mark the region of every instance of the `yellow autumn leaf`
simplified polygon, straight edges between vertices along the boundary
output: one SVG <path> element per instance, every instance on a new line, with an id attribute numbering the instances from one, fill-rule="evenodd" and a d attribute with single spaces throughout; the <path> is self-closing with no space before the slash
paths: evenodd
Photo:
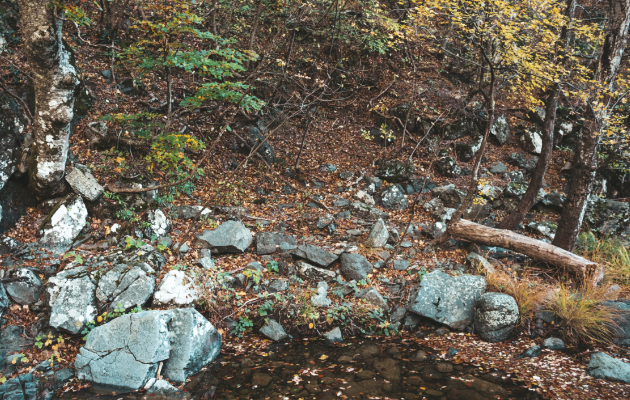
<path id="1" fill-rule="evenodd" d="M 59 347 L 58 343 L 57 345 L 54 345 L 51 347 L 54 352 L 57 352 Z"/>
<path id="2" fill-rule="evenodd" d="M 117 157 L 115 160 L 120 164 L 121 163 L 124 161 L 125 161 L 125 159 L 121 157 Z"/>
<path id="3" fill-rule="evenodd" d="M 101 316 L 98 316 L 97 318 L 97 322 L 101 323 L 103 319 Z"/>
<path id="4" fill-rule="evenodd" d="M 327 355 L 323 355 L 318 359 L 323 360 L 324 360 L 328 358 L 328 356 Z"/>
<path id="5" fill-rule="evenodd" d="M 49 338 L 44 344 L 44 346 L 47 346 L 51 344 L 52 342 L 51 338 L 50 340 Z"/>
<path id="6" fill-rule="evenodd" d="M 313 329 L 314 325 L 313 323 L 309 323 L 309 329 Z"/>

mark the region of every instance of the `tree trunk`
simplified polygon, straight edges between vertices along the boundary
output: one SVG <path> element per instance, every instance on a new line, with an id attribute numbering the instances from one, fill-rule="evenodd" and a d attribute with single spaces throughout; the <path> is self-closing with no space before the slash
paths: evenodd
<path id="1" fill-rule="evenodd" d="M 43 198 L 53 196 L 62 190 L 64 186 L 63 181 L 70 134 L 70 123 L 73 119 L 74 93 L 78 81 L 74 67 L 70 64 L 70 54 L 65 48 L 62 39 L 62 21 L 54 16 L 54 9 L 48 0 L 19 0 L 22 37 L 25 39 L 25 50 L 33 78 L 35 97 L 35 105 L 33 137 L 34 139 L 29 174 L 30 181 L 29 185 L 38 197 Z"/>
<path id="2" fill-rule="evenodd" d="M 604 126 L 605 114 L 613 110 L 604 110 L 603 114 L 594 110 L 591 103 L 575 151 L 570 188 L 553 244 L 569 251 L 573 250 L 580 231 L 588 200 L 597 168 L 597 154 L 599 142 L 599 136 Z M 609 0 L 608 24 L 604 43 L 595 75 L 595 80 L 605 88 L 612 88 L 619 68 L 627 40 L 630 17 L 630 0 Z M 599 90 L 591 96 L 591 102 L 608 104 L 608 94 Z M 604 94 L 603 100 L 597 97 Z"/>
<path id="3" fill-rule="evenodd" d="M 505 229 L 514 230 L 533 206 L 536 198 L 541 187 L 552 155 L 554 128 L 556 116 L 556 109 L 560 84 L 555 84 L 547 101 L 546 112 L 543 129 L 542 146 L 542 150 L 534 172 L 526 192 L 515 210 L 506 217 L 499 225 L 497 229 Z"/>
<path id="4" fill-rule="evenodd" d="M 448 233 L 453 236 L 488 246 L 496 246 L 513 250 L 526 255 L 533 259 L 563 268 L 583 279 L 585 278 L 592 279 L 595 284 L 601 282 L 603 275 L 603 268 L 597 264 L 555 246 L 511 231 L 492 228 L 466 220 L 461 219 L 448 226 Z"/>

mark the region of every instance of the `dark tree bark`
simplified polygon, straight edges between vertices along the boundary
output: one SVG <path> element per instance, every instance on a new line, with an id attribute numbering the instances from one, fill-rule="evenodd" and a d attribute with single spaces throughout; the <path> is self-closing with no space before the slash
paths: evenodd
<path id="1" fill-rule="evenodd" d="M 593 109 L 593 104 L 589 104 L 588 112 L 575 150 L 570 188 L 553 244 L 566 250 L 571 251 L 575 248 L 575 244 L 580 231 L 587 204 L 597 169 L 597 153 L 599 145 L 600 134 L 604 126 L 601 113 Z M 596 81 L 603 87 L 612 88 L 619 69 L 627 41 L 628 31 L 630 23 L 630 0 L 609 0 L 608 23 L 605 39 L 595 75 Z M 591 101 L 607 103 L 607 97 L 600 101 L 594 94 Z"/>
<path id="2" fill-rule="evenodd" d="M 32 153 L 29 169 L 30 186 L 36 195 L 41 198 L 53 196 L 63 189 L 65 168 L 70 132 L 70 123 L 73 119 L 74 93 L 78 81 L 75 70 L 70 61 L 70 53 L 65 49 L 62 39 L 62 20 L 54 16 L 57 7 L 52 7 L 49 0 L 18 0 L 19 4 L 22 35 L 25 41 L 25 50 L 31 70 L 35 94 L 35 105 Z"/>
<path id="3" fill-rule="evenodd" d="M 533 206 L 543 182 L 552 154 L 554 142 L 554 132 L 557 109 L 558 98 L 561 90 L 560 82 L 556 82 L 552 88 L 547 100 L 545 118 L 543 122 L 542 139 L 542 151 L 526 192 L 516 208 L 501 222 L 497 228 L 514 230 Z M 564 60 L 564 54 L 567 52 L 570 39 L 566 25 L 562 30 L 558 43 L 561 47 L 556 56 L 558 60 Z M 568 0 L 565 15 L 571 20 L 573 19 L 575 6 L 575 0 Z"/>

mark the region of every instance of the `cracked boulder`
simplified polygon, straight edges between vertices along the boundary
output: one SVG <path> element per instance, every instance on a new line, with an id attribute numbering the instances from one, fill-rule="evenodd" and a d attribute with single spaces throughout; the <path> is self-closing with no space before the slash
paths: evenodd
<path id="1" fill-rule="evenodd" d="M 153 293 L 155 289 L 156 278 L 154 269 L 147 263 L 140 263 L 133 267 L 122 264 L 117 265 L 100 278 L 96 290 L 96 298 L 101 309 L 109 305 L 109 311 L 122 308 L 126 310 L 138 306 L 144 306 Z"/>
<path id="2" fill-rule="evenodd" d="M 214 230 L 205 230 L 202 234 L 197 236 L 195 243 L 200 248 L 210 249 L 214 253 L 242 253 L 252 244 L 253 240 L 250 230 L 246 228 L 242 222 L 238 221 L 226 221 Z"/>
<path id="3" fill-rule="evenodd" d="M 95 295 L 96 283 L 93 275 L 92 277 L 87 267 L 80 267 L 62 271 L 49 279 L 47 287 L 48 300 L 51 311 L 49 325 L 57 329 L 62 329 L 75 334 L 80 333 L 87 323 L 93 320 L 97 314 L 97 309 Z"/>
<path id="4" fill-rule="evenodd" d="M 452 329 L 461 330 L 473 323 L 474 319 L 475 304 L 486 290 L 486 282 L 483 277 L 470 275 L 451 276 L 441 271 L 434 271 L 425 275 L 416 289 L 410 294 L 408 307 L 409 311 L 443 324 Z"/>
<path id="5" fill-rule="evenodd" d="M 62 253 L 70 249 L 73 242 L 85 226 L 87 222 L 88 211 L 80 195 L 74 194 L 66 197 L 55 207 L 41 225 L 41 232 L 42 236 L 39 241 L 41 247 L 57 253 Z"/>
<path id="6" fill-rule="evenodd" d="M 143 388 L 156 374 L 162 362 L 163 366 L 161 374 L 173 381 L 181 383 L 214 360 L 220 351 L 222 339 L 220 333 L 203 316 L 193 309 L 177 309 L 162 311 L 157 310 L 124 315 L 94 329 L 88 335 L 85 346 L 80 349 L 75 361 L 75 366 L 78 378 L 98 386 L 122 392 L 129 392 Z"/>

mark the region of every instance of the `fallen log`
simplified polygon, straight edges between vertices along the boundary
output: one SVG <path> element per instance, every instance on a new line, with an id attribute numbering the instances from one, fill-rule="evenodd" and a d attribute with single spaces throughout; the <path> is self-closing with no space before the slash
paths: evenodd
<path id="1" fill-rule="evenodd" d="M 526 255 L 534 260 L 550 264 L 567 270 L 583 279 L 592 279 L 594 284 L 598 284 L 603 280 L 604 267 L 593 262 L 553 245 L 507 230 L 492 228 L 466 220 L 461 219 L 448 225 L 447 231 L 450 235 L 476 243 L 489 246 L 506 248 Z"/>

